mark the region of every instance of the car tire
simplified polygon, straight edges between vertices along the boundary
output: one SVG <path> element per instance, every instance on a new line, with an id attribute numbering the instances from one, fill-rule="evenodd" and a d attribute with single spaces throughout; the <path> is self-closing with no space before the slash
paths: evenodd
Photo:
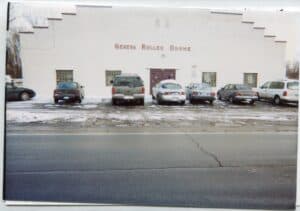
<path id="1" fill-rule="evenodd" d="M 76 100 L 76 102 L 80 104 L 82 101 L 83 100 L 80 99 Z"/>
<path id="2" fill-rule="evenodd" d="M 235 102 L 232 95 L 231 97 L 230 95 L 229 99 L 228 99 L 230 103 L 234 104 Z"/>
<path id="3" fill-rule="evenodd" d="M 152 94 L 152 99 L 155 100 L 154 94 L 153 96 Z"/>
<path id="4" fill-rule="evenodd" d="M 184 106 L 182 105 L 185 105 L 185 101 L 181 101 L 180 104 L 180 105 Z"/>
<path id="5" fill-rule="evenodd" d="M 193 104 L 196 102 L 194 100 L 190 98 L 190 103 Z"/>
<path id="6" fill-rule="evenodd" d="M 279 96 L 275 96 L 273 100 L 273 104 L 276 105 L 280 105 L 281 103 L 280 97 Z"/>
<path id="7" fill-rule="evenodd" d="M 115 105 L 113 106 L 117 105 L 117 100 L 116 99 L 112 99 L 112 105 Z"/>
<path id="8" fill-rule="evenodd" d="M 253 100 L 252 99 L 249 103 L 250 105 L 254 105 L 255 101 Z"/>
<path id="9" fill-rule="evenodd" d="M 213 104 L 213 100 L 210 100 L 209 102 L 212 106 Z"/>
<path id="10" fill-rule="evenodd" d="M 54 103 L 57 104 L 58 104 L 58 99 L 54 99 Z"/>
<path id="11" fill-rule="evenodd" d="M 218 100 L 222 100 L 222 98 L 220 94 L 217 94 L 218 98 Z"/>
<path id="12" fill-rule="evenodd" d="M 163 104 L 162 103 L 160 95 L 157 95 L 156 100 L 157 98 L 157 104 L 159 105 Z"/>
<path id="13" fill-rule="evenodd" d="M 29 93 L 25 92 L 22 92 L 20 95 L 20 100 L 25 101 L 29 100 L 30 98 L 30 97 Z"/>

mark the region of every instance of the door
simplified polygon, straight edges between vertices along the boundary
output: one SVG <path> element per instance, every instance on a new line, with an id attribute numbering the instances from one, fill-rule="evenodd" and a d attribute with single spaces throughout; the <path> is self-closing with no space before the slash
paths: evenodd
<path id="1" fill-rule="evenodd" d="M 276 81 L 272 81 L 274 82 L 271 82 L 268 91 L 267 89 L 266 97 L 269 99 L 273 99 L 275 95 L 279 95 L 279 97 L 282 93 L 284 88 L 284 82 Z"/>
<path id="2" fill-rule="evenodd" d="M 267 82 L 263 84 L 259 89 L 259 97 L 262 99 L 266 99 L 267 97 L 267 91 L 271 82 Z"/>
<path id="3" fill-rule="evenodd" d="M 170 79 L 176 79 L 176 69 L 157 69 L 151 68 L 150 71 L 150 94 L 152 94 L 152 87 L 153 87 L 158 83 L 163 80 Z"/>

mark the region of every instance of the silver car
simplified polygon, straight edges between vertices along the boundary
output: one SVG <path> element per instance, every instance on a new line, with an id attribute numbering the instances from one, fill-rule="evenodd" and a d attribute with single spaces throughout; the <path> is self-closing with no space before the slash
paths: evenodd
<path id="1" fill-rule="evenodd" d="M 211 87 L 209 84 L 203 83 L 191 83 L 186 87 L 186 91 L 187 99 L 189 99 L 190 103 L 192 104 L 198 101 L 202 101 L 203 102 L 207 101 L 211 104 L 213 104 L 214 100 L 216 99 L 215 96 L 215 92 L 213 92 Z"/>
<path id="2" fill-rule="evenodd" d="M 166 80 L 164 80 L 160 82 L 153 87 L 152 90 L 152 95 L 153 99 L 156 99 L 158 104 L 161 104 L 165 102 L 173 102 L 181 104 L 179 105 L 183 105 L 185 104 L 186 96 L 185 92 L 182 87 L 177 81 L 170 79 Z"/>

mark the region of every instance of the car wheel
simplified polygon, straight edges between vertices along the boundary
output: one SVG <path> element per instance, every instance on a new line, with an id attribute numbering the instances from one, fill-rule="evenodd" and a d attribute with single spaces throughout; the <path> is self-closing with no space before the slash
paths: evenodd
<path id="1" fill-rule="evenodd" d="M 279 96 L 275 96 L 273 100 L 273 103 L 276 105 L 280 105 L 281 101 Z"/>
<path id="2" fill-rule="evenodd" d="M 252 99 L 249 103 L 250 105 L 254 105 L 255 101 L 253 100 Z"/>
<path id="3" fill-rule="evenodd" d="M 117 100 L 116 99 L 112 99 L 112 105 L 116 105 L 117 104 Z"/>
<path id="4" fill-rule="evenodd" d="M 83 101 L 80 99 L 79 99 L 75 102 L 80 103 Z"/>
<path id="5" fill-rule="evenodd" d="M 28 93 L 26 92 L 22 92 L 20 95 L 20 100 L 25 101 L 30 99 L 30 97 Z"/>
<path id="6" fill-rule="evenodd" d="M 208 102 L 212 105 L 213 104 L 213 100 L 211 100 Z"/>
<path id="7" fill-rule="evenodd" d="M 193 104 L 196 102 L 194 100 L 190 98 L 190 103 Z"/>
<path id="8" fill-rule="evenodd" d="M 54 103 L 57 104 L 58 104 L 58 99 L 54 99 Z"/>
<path id="9" fill-rule="evenodd" d="M 160 105 L 162 104 L 162 101 L 160 96 L 159 94 L 156 98 L 157 100 L 157 104 Z"/>
<path id="10" fill-rule="evenodd" d="M 229 102 L 233 104 L 236 102 L 234 100 L 232 95 L 230 98 L 229 96 Z"/>
<path id="11" fill-rule="evenodd" d="M 184 105 L 185 103 L 185 101 L 182 101 L 181 100 L 180 105 Z"/>
<path id="12" fill-rule="evenodd" d="M 155 98 L 153 94 L 152 97 L 153 101 Z"/>
<path id="13" fill-rule="evenodd" d="M 222 98 L 220 94 L 217 94 L 218 98 L 218 100 L 222 100 Z"/>

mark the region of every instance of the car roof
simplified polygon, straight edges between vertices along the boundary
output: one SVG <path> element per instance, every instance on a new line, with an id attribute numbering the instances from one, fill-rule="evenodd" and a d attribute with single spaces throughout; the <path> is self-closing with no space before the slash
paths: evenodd
<path id="1" fill-rule="evenodd" d="M 193 82 L 189 84 L 193 84 L 202 85 L 206 85 L 211 86 L 207 83 L 195 82 Z"/>
<path id="2" fill-rule="evenodd" d="M 161 85 L 163 83 L 174 83 L 179 84 L 176 80 L 172 79 L 166 79 L 168 80 L 164 80 L 160 81 Z"/>
<path id="3" fill-rule="evenodd" d="M 58 82 L 58 84 L 63 83 L 75 83 L 80 84 L 78 82 L 70 81 L 60 81 L 62 82 Z"/>
<path id="4" fill-rule="evenodd" d="M 121 73 L 121 74 L 114 76 L 117 77 L 139 77 L 139 75 L 135 73 Z"/>

